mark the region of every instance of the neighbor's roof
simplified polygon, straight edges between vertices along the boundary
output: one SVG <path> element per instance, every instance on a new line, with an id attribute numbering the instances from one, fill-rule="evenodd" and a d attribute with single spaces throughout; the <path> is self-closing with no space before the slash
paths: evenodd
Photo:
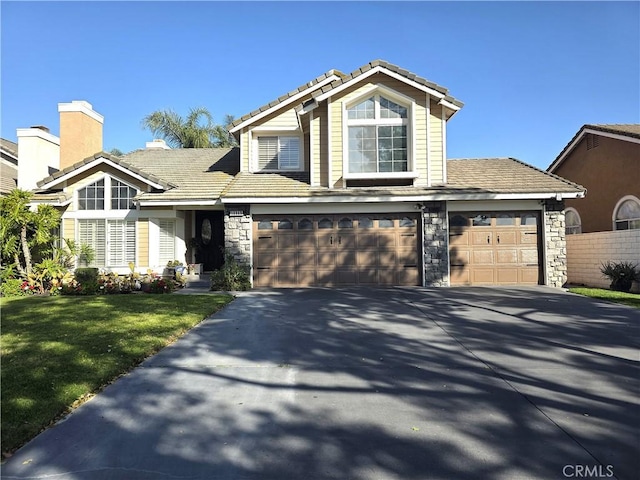
<path id="1" fill-rule="evenodd" d="M 569 154 L 577 145 L 587 133 L 597 134 L 620 139 L 626 139 L 640 144 L 640 124 L 585 124 L 580 129 L 567 144 L 556 158 L 547 169 L 550 172 L 554 172 Z"/>
<path id="2" fill-rule="evenodd" d="M 18 154 L 18 147 L 17 143 L 14 142 L 3 138 L 0 138 L 0 148 L 8 153 L 14 157 L 17 158 Z"/>
<path id="3" fill-rule="evenodd" d="M 484 158 L 482 159 L 451 159 L 447 161 L 447 185 L 453 187 L 477 189 L 489 193 L 577 193 L 586 191 L 584 187 L 557 176 L 534 167 L 514 158 Z"/>
<path id="4" fill-rule="evenodd" d="M 249 113 L 232 122 L 229 127 L 232 130 L 253 117 L 270 110 L 274 110 L 281 104 L 291 98 L 305 91 L 309 91 L 314 98 L 323 95 L 344 84 L 352 81 L 365 74 L 375 68 L 380 67 L 403 77 L 407 80 L 412 81 L 437 92 L 442 95 L 444 99 L 461 109 L 463 103 L 448 94 L 448 90 L 444 87 L 421 77 L 413 73 L 398 66 L 382 60 L 375 60 L 366 64 L 347 75 L 344 74 L 337 70 L 331 70 L 303 85 Z M 330 77 L 339 77 L 335 80 L 320 86 L 318 85 Z"/>
<path id="5" fill-rule="evenodd" d="M 17 188 L 17 181 L 18 173 L 17 167 L 10 164 L 4 162 L 0 162 L 0 194 L 6 194 L 13 190 L 13 189 Z"/>
<path id="6" fill-rule="evenodd" d="M 154 193 L 144 192 L 137 197 L 145 201 L 153 200 L 162 201 L 189 200 L 212 200 L 217 199 L 239 170 L 239 148 L 226 148 L 152 149 L 139 150 L 129 153 L 123 157 L 127 164 L 137 169 L 171 184 L 173 187 L 163 192 Z"/>

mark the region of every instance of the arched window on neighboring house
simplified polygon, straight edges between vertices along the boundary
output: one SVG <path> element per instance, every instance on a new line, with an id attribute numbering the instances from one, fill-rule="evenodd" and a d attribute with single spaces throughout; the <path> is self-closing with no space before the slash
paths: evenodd
<path id="1" fill-rule="evenodd" d="M 577 234 L 582 233 L 581 223 L 581 219 L 579 213 L 573 208 L 570 207 L 565 210 L 565 234 Z"/>
<path id="2" fill-rule="evenodd" d="M 640 229 L 640 200 L 636 197 L 632 195 L 629 195 L 622 198 L 618 203 L 614 209 L 613 216 L 613 226 L 614 230 Z"/>

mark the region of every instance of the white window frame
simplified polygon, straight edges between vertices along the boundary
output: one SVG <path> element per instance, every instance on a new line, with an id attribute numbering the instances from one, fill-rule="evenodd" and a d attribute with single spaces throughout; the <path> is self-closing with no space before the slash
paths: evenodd
<path id="1" fill-rule="evenodd" d="M 612 221 L 612 230 L 617 230 L 617 221 L 629 221 L 627 222 L 635 221 L 640 221 L 640 218 L 635 218 L 623 220 L 617 220 L 618 212 L 623 203 L 630 200 L 636 202 L 640 207 L 640 199 L 633 195 L 626 195 L 619 200 L 613 210 Z M 634 230 L 637 228 L 627 228 Z"/>
<path id="2" fill-rule="evenodd" d="M 304 144 L 303 137 L 299 130 L 262 130 L 257 128 L 252 130 L 252 141 L 253 159 L 252 172 L 296 172 L 304 170 Z M 296 168 L 288 167 L 283 168 L 280 163 L 280 156 L 278 155 L 278 169 L 264 169 L 260 168 L 259 157 L 260 150 L 259 143 L 261 137 L 276 137 L 278 140 L 278 149 L 280 152 L 280 138 L 296 138 L 298 141 L 298 165 Z"/>
<path id="3" fill-rule="evenodd" d="M 568 236 L 568 234 L 578 234 L 582 233 L 582 223 L 581 216 L 575 208 L 571 207 L 567 207 L 565 210 L 565 232 Z M 566 222 L 566 214 L 570 212 L 575 214 L 577 218 L 579 223 L 577 225 L 573 225 L 569 226 Z M 577 229 L 577 231 L 569 231 L 569 229 Z"/>
<path id="4" fill-rule="evenodd" d="M 356 98 L 350 98 L 342 102 L 342 120 L 343 130 L 342 134 L 343 154 L 343 179 L 353 179 L 409 178 L 417 178 L 416 163 L 414 158 L 416 121 L 415 120 L 415 100 L 381 84 L 377 84 L 362 92 Z M 356 126 L 386 126 L 406 126 L 407 134 L 407 172 L 349 172 L 349 127 Z M 371 97 L 374 97 L 375 119 L 348 119 L 348 109 Z M 380 118 L 380 96 L 390 100 L 407 109 L 407 119 Z M 379 168 L 379 159 L 377 159 L 377 168 Z"/>
<path id="5" fill-rule="evenodd" d="M 106 211 L 117 212 L 128 212 L 136 209 L 111 209 L 111 203 L 112 198 L 111 195 L 112 180 L 115 180 L 135 190 L 136 195 L 140 193 L 140 189 L 134 185 L 118 177 L 109 174 L 105 174 L 98 177 L 94 177 L 85 182 L 77 187 L 74 192 L 74 210 L 80 212 L 102 212 Z M 85 209 L 80 210 L 79 199 L 79 194 L 81 190 L 101 180 L 104 180 L 104 209 L 93 210 Z"/>

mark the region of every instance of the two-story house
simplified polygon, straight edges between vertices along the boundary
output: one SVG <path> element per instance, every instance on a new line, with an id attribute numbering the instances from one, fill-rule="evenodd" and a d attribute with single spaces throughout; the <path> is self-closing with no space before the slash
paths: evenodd
<path id="1" fill-rule="evenodd" d="M 464 106 L 443 87 L 386 62 L 376 60 L 347 75 L 333 69 L 237 120 L 230 128 L 240 147 L 229 149 L 167 149 L 163 142 L 149 142 L 147 147 L 120 158 L 80 149 L 74 156 L 65 156 L 63 121 L 84 123 L 85 135 L 92 135 L 91 126 L 103 120 L 82 101 L 61 106 L 60 170 L 37 181 L 37 200 L 57 205 L 63 212 L 62 236 L 94 245 L 97 266 L 118 270 L 133 262 L 139 269 L 160 268 L 169 260 L 199 261 L 209 270 L 222 264 L 221 246 L 252 268 L 253 286 L 366 285 L 423 285 L 432 286 L 520 284 L 561 286 L 566 279 L 564 200 L 584 196 L 583 187 L 511 158 L 447 160 L 447 123 Z"/>

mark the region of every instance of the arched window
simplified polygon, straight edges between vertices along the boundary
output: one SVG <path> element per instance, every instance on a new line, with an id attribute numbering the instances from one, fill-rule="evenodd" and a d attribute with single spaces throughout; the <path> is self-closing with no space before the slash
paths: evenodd
<path id="1" fill-rule="evenodd" d="M 348 172 L 352 174 L 366 174 L 404 172 L 409 171 L 409 140 L 410 110 L 409 105 L 403 105 L 394 100 L 389 99 L 384 92 L 374 94 L 367 98 L 359 100 L 354 104 L 349 105 L 346 110 L 346 120 L 348 132 L 348 138 L 345 143 L 348 143 Z"/>
<path id="2" fill-rule="evenodd" d="M 630 195 L 624 197 L 619 201 L 614 210 L 613 222 L 614 230 L 640 229 L 640 201 L 637 197 Z"/>
<path id="3" fill-rule="evenodd" d="M 570 207 L 565 210 L 565 234 L 577 234 L 582 233 L 581 224 L 581 218 L 576 209 Z"/>

